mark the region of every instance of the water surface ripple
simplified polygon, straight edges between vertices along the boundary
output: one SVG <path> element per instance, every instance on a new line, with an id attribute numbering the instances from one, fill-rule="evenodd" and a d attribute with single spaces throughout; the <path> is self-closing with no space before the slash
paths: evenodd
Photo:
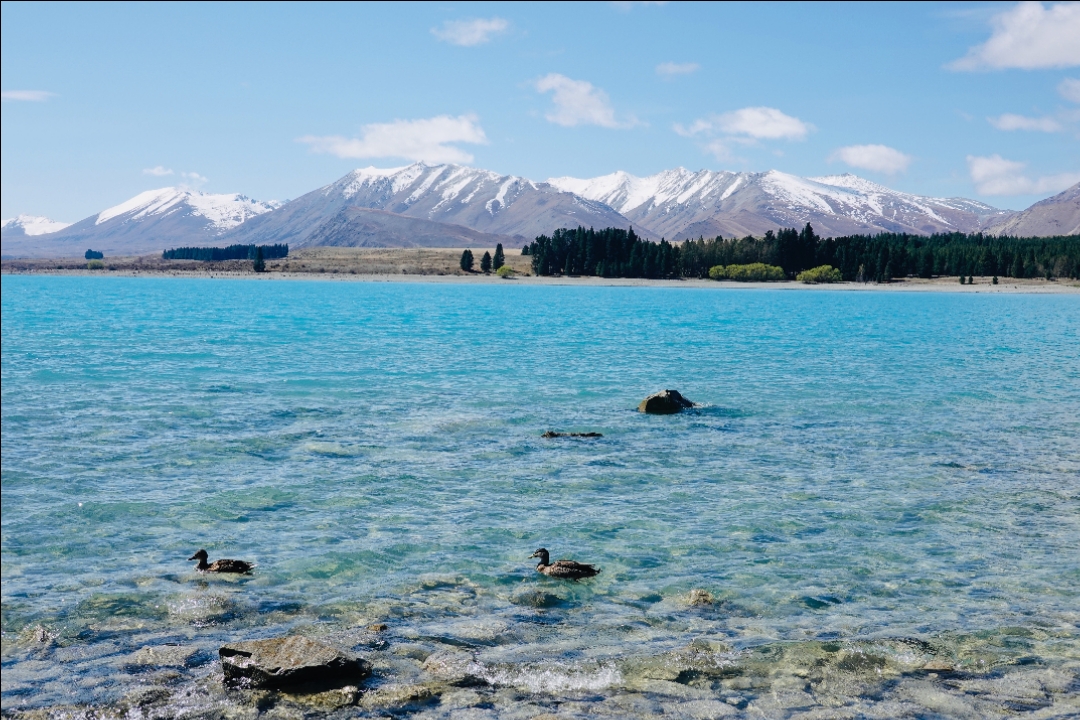
<path id="1" fill-rule="evenodd" d="M 1080 304 L 1074 296 L 759 291 L 653 288 L 4 276 L 2 297 L 2 708 L 116 706 L 149 686 L 166 690 L 174 714 L 220 716 L 248 702 L 220 690 L 216 648 L 225 641 L 298 631 L 370 656 L 378 669 L 362 701 L 338 713 L 496 716 L 811 716 L 826 709 L 840 716 L 1059 716 L 1080 710 Z M 596 580 L 563 584 L 537 575 L 528 556 L 539 547 L 604 567 Z M 469 660 L 474 688 L 394 695 L 395 690 L 432 682 L 432 653 Z M 185 559 L 198 548 L 259 564 L 247 579 L 200 577 Z M 640 398 L 663 387 L 677 388 L 703 407 L 680 416 L 648 417 L 633 411 Z M 141 665 L 135 653 L 145 646 L 186 648 L 169 672 Z M 602 432 L 602 439 L 540 438 L 545 430 Z M 713 602 L 692 603 L 695 589 L 706 590 Z"/>

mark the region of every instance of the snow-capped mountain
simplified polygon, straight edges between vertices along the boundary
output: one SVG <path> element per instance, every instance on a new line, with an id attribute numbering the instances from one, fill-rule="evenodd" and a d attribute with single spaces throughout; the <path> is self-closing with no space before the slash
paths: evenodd
<path id="1" fill-rule="evenodd" d="M 1077 183 L 1057 195 L 1036 203 L 1027 209 L 990 225 L 986 230 L 987 234 L 1021 236 L 1038 236 L 1075 235 L 1080 234 L 1080 183 Z"/>
<path id="2" fill-rule="evenodd" d="M 775 171 L 748 173 L 703 171 L 694 172 L 679 168 L 640 178 L 621 172 L 586 180 L 567 177 L 549 179 L 549 184 L 611 206 L 638 226 L 669 238 L 758 235 L 782 227 L 801 227 L 810 221 L 819 236 L 890 231 L 923 234 L 948 231 L 972 232 L 1011 213 L 975 201 L 957 198 L 930 198 L 899 192 L 850 174 L 813 178 L 804 178 Z"/>
<path id="3" fill-rule="evenodd" d="M 4 237 L 3 255 L 48 257 L 81 255 L 88 247 L 109 254 L 141 254 L 155 252 L 179 245 L 221 245 L 221 235 L 254 217 L 269 212 L 281 203 L 256 201 L 239 194 L 212 194 L 172 187 L 143 192 L 128 200 L 60 230 L 31 237 Z"/>
<path id="4" fill-rule="evenodd" d="M 0 230 L 0 237 L 16 237 L 35 236 L 59 231 L 69 226 L 70 223 L 55 221 L 43 216 L 33 216 L 23 214 L 11 219 L 3 220 Z"/>
<path id="5" fill-rule="evenodd" d="M 228 235 L 229 241 L 267 243 L 288 242 L 297 247 L 315 244 L 351 245 L 346 224 L 336 217 L 349 208 L 383 211 L 378 220 L 388 235 L 385 246 L 399 244 L 393 237 L 393 216 L 401 216 L 400 227 L 415 226 L 415 218 L 459 227 L 450 234 L 460 238 L 462 228 L 521 242 L 561 227 L 582 225 L 600 227 L 629 227 L 629 221 L 607 205 L 564 191 L 545 183 L 452 164 L 430 165 L 417 163 L 404 167 L 381 169 L 372 167 L 355 170 L 337 181 L 298 198 L 273 212 L 247 222 Z M 452 242 L 438 239 L 438 233 L 428 233 L 428 242 Z M 328 234 L 327 224 L 341 231 Z M 472 242 L 453 240 L 451 246 Z"/>

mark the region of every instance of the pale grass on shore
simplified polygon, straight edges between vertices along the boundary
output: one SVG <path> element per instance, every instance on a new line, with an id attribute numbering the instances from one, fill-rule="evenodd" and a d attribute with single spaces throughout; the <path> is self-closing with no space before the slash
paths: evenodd
<path id="1" fill-rule="evenodd" d="M 267 273 L 253 273 L 250 261 L 212 262 L 163 260 L 160 256 L 106 257 L 104 270 L 88 270 L 84 258 L 48 259 L 5 259 L 0 265 L 3 274 L 31 274 L 154 277 L 243 278 L 263 281 L 282 280 L 321 280 L 334 281 L 467 283 L 562 285 L 585 287 L 670 287 L 728 289 L 820 290 L 979 293 L 1080 294 L 1080 282 L 1065 279 L 1057 280 L 1000 278 L 996 286 L 989 277 L 977 277 L 972 285 L 961 285 L 956 277 L 898 279 L 885 284 L 848 282 L 824 285 L 811 285 L 795 282 L 774 282 L 752 283 L 688 279 L 666 280 L 584 277 L 537 277 L 531 275 L 531 258 L 514 249 L 506 251 L 506 264 L 518 273 L 510 280 L 478 272 L 466 273 L 459 268 L 462 248 L 345 248 L 324 247 L 295 250 L 285 259 L 267 261 Z M 477 270 L 484 251 L 494 254 L 494 248 L 472 249 Z"/>

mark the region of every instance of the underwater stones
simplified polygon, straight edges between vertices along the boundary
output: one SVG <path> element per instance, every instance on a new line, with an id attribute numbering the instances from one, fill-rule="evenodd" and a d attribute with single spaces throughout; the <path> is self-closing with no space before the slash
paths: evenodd
<path id="1" fill-rule="evenodd" d="M 666 389 L 646 397 L 638 406 L 639 412 L 650 414 L 674 414 L 693 407 L 694 403 L 683 396 L 676 390 Z"/>
<path id="2" fill-rule="evenodd" d="M 303 684 L 331 685 L 359 681 L 371 673 L 371 666 L 366 661 L 327 645 L 297 635 L 277 638 L 232 643 L 221 646 L 219 653 L 226 683 L 241 683 L 250 687 L 269 687 L 278 688 Z"/>
<path id="3" fill-rule="evenodd" d="M 388 625 L 384 623 L 375 623 L 367 626 L 366 629 L 372 632 L 383 632 L 388 629 Z"/>
<path id="4" fill-rule="evenodd" d="M 691 607 L 705 607 L 712 606 L 715 601 L 713 595 L 705 589 L 695 588 L 689 592 L 686 602 Z"/>
<path id="5" fill-rule="evenodd" d="M 440 651 L 430 655 L 424 662 L 421 669 L 436 678 L 456 686 L 466 686 L 487 684 L 486 680 L 479 675 L 480 667 L 469 653 L 458 651 Z"/>
<path id="6" fill-rule="evenodd" d="M 365 694 L 360 701 L 360 706 L 367 710 L 406 710 L 416 708 L 433 702 L 440 697 L 440 688 L 420 684 L 415 685 L 395 685 L 385 686 Z"/>
<path id="7" fill-rule="evenodd" d="M 184 667 L 191 663 L 199 651 L 197 647 L 174 645 L 165 645 L 161 646 L 144 646 L 129 657 L 132 665 L 147 665 L 165 667 Z"/>

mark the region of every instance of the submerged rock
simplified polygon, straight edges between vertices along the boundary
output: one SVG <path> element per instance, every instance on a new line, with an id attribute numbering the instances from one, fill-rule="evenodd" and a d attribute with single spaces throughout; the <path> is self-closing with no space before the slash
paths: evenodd
<path id="1" fill-rule="evenodd" d="M 694 403 L 683 396 L 677 390 L 667 389 L 651 395 L 644 399 L 637 408 L 641 412 L 651 414 L 674 414 L 693 407 Z"/>
<path id="2" fill-rule="evenodd" d="M 476 662 L 471 654 L 460 651 L 439 651 L 428 657 L 422 665 L 423 670 L 435 678 L 456 686 L 465 686 L 484 685 L 488 682 L 481 675 L 482 669 Z"/>
<path id="3" fill-rule="evenodd" d="M 713 595 L 705 589 L 696 588 L 691 590 L 687 597 L 687 604 L 692 607 L 703 607 L 712 606 L 715 601 Z"/>
<path id="4" fill-rule="evenodd" d="M 585 432 L 581 433 L 577 432 L 566 432 L 546 431 L 541 437 L 546 439 L 566 437 L 589 438 L 599 438 L 604 436 L 601 433 L 597 432 Z"/>
<path id="5" fill-rule="evenodd" d="M 144 646 L 130 656 L 130 662 L 135 665 L 148 665 L 166 667 L 181 667 L 188 666 L 194 659 L 199 651 L 198 647 L 177 645 L 164 645 L 162 646 Z"/>
<path id="6" fill-rule="evenodd" d="M 220 648 L 219 653 L 226 683 L 241 682 L 251 687 L 281 687 L 311 684 L 329 686 L 359 681 L 371 673 L 371 665 L 364 660 L 330 646 L 300 636 L 291 636 L 226 644 Z"/>

